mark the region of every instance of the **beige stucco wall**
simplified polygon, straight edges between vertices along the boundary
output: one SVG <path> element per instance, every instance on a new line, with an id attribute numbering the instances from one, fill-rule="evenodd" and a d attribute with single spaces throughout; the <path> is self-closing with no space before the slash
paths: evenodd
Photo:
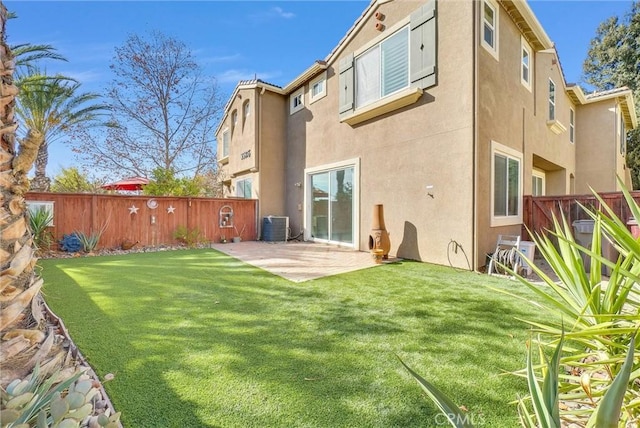
<path id="1" fill-rule="evenodd" d="M 217 136 L 218 144 L 218 153 L 222 154 L 222 134 L 226 128 L 232 130 L 228 156 L 221 164 L 221 170 L 229 185 L 225 187 L 225 196 L 235 197 L 237 181 L 247 179 L 252 179 L 252 198 L 259 199 L 258 210 L 258 231 L 263 216 L 272 215 L 283 215 L 285 211 L 284 204 L 284 175 L 286 147 L 286 130 L 285 99 L 280 95 L 255 86 L 244 89 L 240 89 L 232 101 Z M 238 119 L 236 127 L 232 127 L 232 114 L 234 110 L 238 111 Z M 250 102 L 250 114 L 245 118 L 243 106 L 246 102 Z"/>
<path id="2" fill-rule="evenodd" d="M 296 231 L 303 223 L 302 211 L 297 208 L 304 207 L 303 191 L 293 185 L 297 182 L 304 182 L 303 170 L 355 158 L 360 159 L 359 241 L 356 247 L 367 252 L 373 205 L 383 203 L 387 230 L 390 234 L 393 255 L 444 264 L 467 267 L 464 251 L 472 259 L 473 227 L 472 143 L 473 139 L 472 100 L 472 51 L 471 34 L 473 10 L 471 2 L 438 2 L 438 85 L 426 91 L 417 103 L 353 126 L 338 121 L 338 77 L 336 73 L 339 59 L 361 47 L 380 34 L 374 27 L 376 19 L 370 18 L 334 60 L 328 64 L 327 96 L 289 117 L 287 165 L 287 211 L 291 218 L 292 230 Z M 383 3 L 378 10 L 386 16 L 384 23 L 388 29 L 419 7 L 421 2 L 402 2 Z M 458 242 L 463 251 L 452 252 L 451 240 Z"/>
<path id="3" fill-rule="evenodd" d="M 260 138 L 258 155 L 259 161 L 259 179 L 256 188 L 256 197 L 260 198 L 258 219 L 261 224 L 262 217 L 270 215 L 285 216 L 285 200 L 286 188 L 285 183 L 286 153 L 286 100 L 280 95 L 267 91 L 260 95 L 257 89 L 259 110 L 258 125 Z"/>
<path id="4" fill-rule="evenodd" d="M 566 92 L 557 58 L 553 53 L 532 52 L 533 62 L 532 68 L 533 72 L 531 90 L 521 83 L 521 58 L 522 36 L 520 30 L 511 20 L 505 10 L 499 7 L 498 60 L 478 43 L 478 179 L 477 214 L 478 266 L 484 265 L 484 254 L 494 251 L 499 234 L 521 235 L 522 225 L 517 221 L 510 225 L 492 226 L 493 201 L 491 197 L 492 179 L 491 165 L 492 159 L 492 142 L 496 142 L 518 153 L 522 160 L 522 194 L 532 194 L 532 170 L 544 171 L 546 176 L 546 194 L 567 194 L 570 190 L 570 175 L 575 173 L 575 146 L 569 142 L 569 109 L 572 104 Z M 551 131 L 548 122 L 548 86 L 550 77 L 556 85 L 556 119 L 568 129 L 558 135 Z"/>
<path id="5" fill-rule="evenodd" d="M 619 109 L 615 98 L 584 105 L 578 108 L 577 137 L 577 144 L 580 148 L 577 153 L 577 172 L 576 193 L 591 194 L 590 187 L 599 192 L 619 190 L 616 178 L 616 174 L 624 179 L 628 173 L 625 167 L 624 156 L 620 150 L 618 129 L 619 123 Z"/>

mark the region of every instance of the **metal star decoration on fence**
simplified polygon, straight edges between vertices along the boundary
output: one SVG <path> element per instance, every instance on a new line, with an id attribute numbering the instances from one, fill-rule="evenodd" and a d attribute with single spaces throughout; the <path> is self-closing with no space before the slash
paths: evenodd
<path id="1" fill-rule="evenodd" d="M 128 208 L 131 216 L 131 214 L 136 214 L 137 214 L 137 213 L 139 209 L 139 208 L 134 205 L 132 205 L 132 206 Z"/>
<path id="2" fill-rule="evenodd" d="M 176 208 L 171 205 L 167 208 L 167 213 L 169 214 L 173 214 Z"/>

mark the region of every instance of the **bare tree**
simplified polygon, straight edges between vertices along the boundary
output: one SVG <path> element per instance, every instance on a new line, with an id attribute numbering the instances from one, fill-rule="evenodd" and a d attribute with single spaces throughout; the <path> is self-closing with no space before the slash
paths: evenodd
<path id="1" fill-rule="evenodd" d="M 111 67 L 115 77 L 108 92 L 112 114 L 110 125 L 105 133 L 97 134 L 80 128 L 76 135 L 75 150 L 87 164 L 117 174 L 149 176 L 155 168 L 173 171 L 180 176 L 194 176 L 215 164 L 214 128 L 217 124 L 222 105 L 214 78 L 204 77 L 190 50 L 181 42 L 155 31 L 147 40 L 137 35 L 130 36 L 123 46 L 116 48 Z"/>

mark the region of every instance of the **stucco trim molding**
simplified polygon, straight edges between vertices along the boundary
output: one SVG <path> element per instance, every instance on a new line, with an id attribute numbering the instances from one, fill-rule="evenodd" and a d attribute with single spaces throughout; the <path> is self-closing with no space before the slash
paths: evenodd
<path id="1" fill-rule="evenodd" d="M 423 89 L 414 87 L 406 89 L 377 101 L 364 107 L 357 109 L 353 114 L 340 118 L 340 121 L 350 125 L 354 125 L 384 114 L 401 108 L 416 103 L 423 93 Z"/>
<path id="2" fill-rule="evenodd" d="M 567 129 L 562 123 L 557 120 L 549 120 L 548 122 L 547 120 L 547 125 L 551 131 L 558 135 L 559 135 L 566 131 Z"/>

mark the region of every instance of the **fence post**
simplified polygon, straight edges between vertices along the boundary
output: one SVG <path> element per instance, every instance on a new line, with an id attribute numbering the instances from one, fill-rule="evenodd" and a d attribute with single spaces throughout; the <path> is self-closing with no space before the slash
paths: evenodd
<path id="1" fill-rule="evenodd" d="M 96 232 L 98 230 L 97 225 L 97 196 L 96 194 L 92 194 L 91 201 L 91 214 L 90 219 L 91 217 L 90 233 Z"/>

